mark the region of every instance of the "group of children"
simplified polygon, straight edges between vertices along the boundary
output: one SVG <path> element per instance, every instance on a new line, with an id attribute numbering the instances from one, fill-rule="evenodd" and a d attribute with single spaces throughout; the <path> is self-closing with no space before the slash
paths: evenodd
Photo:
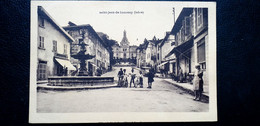
<path id="1" fill-rule="evenodd" d="M 138 76 L 134 73 L 134 69 L 133 68 L 129 74 L 126 73 L 126 69 L 122 70 L 122 68 L 120 68 L 120 71 L 118 73 L 118 86 L 124 87 L 128 87 L 128 77 L 132 77 L 130 79 L 130 89 L 132 85 L 133 82 L 133 85 L 136 89 L 139 84 L 140 88 L 143 88 L 143 76 L 142 71 L 140 71 Z"/>

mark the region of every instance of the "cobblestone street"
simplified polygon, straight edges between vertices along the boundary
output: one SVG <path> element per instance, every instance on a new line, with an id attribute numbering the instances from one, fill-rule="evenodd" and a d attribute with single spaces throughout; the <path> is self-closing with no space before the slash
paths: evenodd
<path id="1" fill-rule="evenodd" d="M 208 103 L 193 101 L 193 96 L 190 95 L 163 80 L 159 78 L 155 78 L 152 89 L 147 89 L 147 79 L 145 76 L 144 81 L 144 88 L 115 88 L 99 89 L 91 90 L 69 91 L 55 91 L 39 90 L 37 94 L 38 99 L 37 104 L 38 108 L 37 109 L 38 112 L 49 112 L 53 113 L 66 112 L 74 113 L 72 112 L 191 112 L 196 111 L 203 112 L 208 111 Z M 117 74 L 118 68 L 111 72 L 105 75 Z M 131 67 L 127 67 L 127 72 L 130 72 Z"/>

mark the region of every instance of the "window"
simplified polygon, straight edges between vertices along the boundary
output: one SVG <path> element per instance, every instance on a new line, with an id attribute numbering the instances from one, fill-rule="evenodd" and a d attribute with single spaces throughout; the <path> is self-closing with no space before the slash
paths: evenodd
<path id="1" fill-rule="evenodd" d="M 83 39 L 78 39 L 78 43 L 80 44 L 83 43 Z"/>
<path id="2" fill-rule="evenodd" d="M 175 41 L 176 39 L 176 46 L 178 46 L 179 41 L 179 37 L 177 32 L 175 36 L 176 37 Z"/>
<path id="3" fill-rule="evenodd" d="M 47 74 L 46 70 L 47 62 L 41 61 L 40 60 L 38 64 L 37 75 L 37 80 L 46 80 L 47 78 Z"/>
<path id="4" fill-rule="evenodd" d="M 178 45 L 182 44 L 181 43 L 181 31 L 179 31 L 178 34 Z"/>
<path id="5" fill-rule="evenodd" d="M 80 36 L 82 34 L 83 30 L 81 28 L 79 31 Z"/>
<path id="6" fill-rule="evenodd" d="M 197 48 L 198 52 L 197 53 L 198 59 L 198 63 L 201 64 L 202 64 L 202 69 L 206 69 L 206 64 L 205 66 L 206 62 L 205 58 L 206 60 L 205 55 L 205 39 L 203 39 L 197 43 Z"/>
<path id="7" fill-rule="evenodd" d="M 72 45 L 71 52 L 73 54 L 78 52 L 79 48 L 77 45 Z"/>
<path id="8" fill-rule="evenodd" d="M 53 52 L 57 52 L 57 41 L 53 40 Z"/>
<path id="9" fill-rule="evenodd" d="M 185 38 L 184 27 L 182 27 L 181 30 L 181 42 L 184 42 Z"/>
<path id="10" fill-rule="evenodd" d="M 174 46 L 175 44 L 175 42 L 173 42 L 172 41 L 171 46 Z"/>
<path id="11" fill-rule="evenodd" d="M 98 50 L 97 55 L 98 53 L 98 56 L 102 57 L 102 55 L 101 51 Z"/>
<path id="12" fill-rule="evenodd" d="M 190 17 L 185 17 L 185 34 L 186 36 L 190 35 L 191 32 L 190 27 Z"/>
<path id="13" fill-rule="evenodd" d="M 64 44 L 64 54 L 68 53 L 67 52 L 67 46 L 68 45 Z"/>
<path id="14" fill-rule="evenodd" d="M 197 23 L 198 29 L 202 26 L 203 22 L 203 12 L 202 8 L 198 8 L 197 11 Z"/>
<path id="15" fill-rule="evenodd" d="M 44 19 L 42 18 L 40 18 L 39 26 L 42 27 L 44 27 Z"/>
<path id="16" fill-rule="evenodd" d="M 44 37 L 40 36 L 39 37 L 39 48 L 44 48 Z"/>

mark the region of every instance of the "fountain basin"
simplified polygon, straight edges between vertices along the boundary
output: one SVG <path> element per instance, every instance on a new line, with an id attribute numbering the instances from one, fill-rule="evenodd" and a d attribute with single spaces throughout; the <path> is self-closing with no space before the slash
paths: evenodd
<path id="1" fill-rule="evenodd" d="M 70 86 L 68 87 L 75 86 L 91 86 L 106 85 L 110 85 L 114 83 L 114 77 L 103 77 L 97 76 L 99 77 L 93 76 L 95 77 L 91 76 L 50 76 L 52 77 L 48 77 L 48 86 Z"/>

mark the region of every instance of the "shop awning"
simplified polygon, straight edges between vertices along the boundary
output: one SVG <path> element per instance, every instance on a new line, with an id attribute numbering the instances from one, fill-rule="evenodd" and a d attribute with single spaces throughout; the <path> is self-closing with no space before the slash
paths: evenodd
<path id="1" fill-rule="evenodd" d="M 64 67 L 64 66 L 68 68 L 68 70 L 76 70 L 76 69 L 71 63 L 69 60 L 67 60 L 55 58 L 55 59 L 60 65 Z"/>
<path id="2" fill-rule="evenodd" d="M 169 62 L 166 62 L 162 63 L 159 65 L 157 66 L 160 67 L 168 63 Z"/>
<path id="3" fill-rule="evenodd" d="M 175 54 L 180 54 L 193 47 L 193 38 L 192 36 L 189 40 L 176 47 L 172 50 Z"/>
<path id="4" fill-rule="evenodd" d="M 170 60 L 169 63 L 175 63 L 177 61 L 174 59 L 172 60 Z"/>

